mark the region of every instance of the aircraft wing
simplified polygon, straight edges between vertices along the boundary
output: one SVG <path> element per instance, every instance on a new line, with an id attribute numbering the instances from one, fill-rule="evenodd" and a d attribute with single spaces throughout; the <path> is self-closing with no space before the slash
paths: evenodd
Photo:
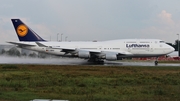
<path id="1" fill-rule="evenodd" d="M 51 46 L 53 47 L 50 46 L 49 48 L 56 49 L 61 49 L 62 52 L 75 51 L 76 51 L 76 48 L 63 47 L 55 47 Z"/>
<path id="2" fill-rule="evenodd" d="M 132 53 L 125 51 L 121 51 L 123 50 L 116 52 L 118 51 L 106 51 L 96 50 L 82 49 L 71 48 L 65 47 L 50 47 L 53 49 L 61 49 L 61 52 L 72 53 L 76 53 L 80 51 L 84 51 L 88 52 L 92 55 L 97 55 L 102 54 L 106 55 L 104 54 L 112 54 L 125 55 L 132 55 Z"/>
<path id="3" fill-rule="evenodd" d="M 98 50 L 94 50 L 82 49 L 73 48 L 65 47 L 51 47 L 49 48 L 56 49 L 61 49 L 63 51 L 61 52 L 72 51 L 78 51 L 76 52 L 81 51 L 88 51 L 94 53 L 100 53 L 102 51 Z"/>
<path id="4" fill-rule="evenodd" d="M 37 46 L 35 45 L 25 43 L 13 42 L 6 42 L 8 43 L 20 46 L 20 47 L 29 46 Z"/>

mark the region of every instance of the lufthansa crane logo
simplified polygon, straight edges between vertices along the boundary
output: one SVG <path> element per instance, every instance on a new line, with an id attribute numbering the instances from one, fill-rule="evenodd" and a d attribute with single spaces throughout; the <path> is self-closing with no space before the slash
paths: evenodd
<path id="1" fill-rule="evenodd" d="M 27 34 L 28 30 L 27 26 L 26 26 L 22 24 L 23 25 L 19 25 L 17 28 L 17 32 L 19 36 L 23 37 Z"/>

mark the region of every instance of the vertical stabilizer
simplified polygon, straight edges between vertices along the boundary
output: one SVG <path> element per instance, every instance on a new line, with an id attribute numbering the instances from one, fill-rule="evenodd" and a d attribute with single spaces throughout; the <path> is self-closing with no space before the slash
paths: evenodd
<path id="1" fill-rule="evenodd" d="M 11 19 L 14 26 L 16 32 L 19 39 L 19 41 L 46 41 L 43 39 L 31 29 L 26 25 L 19 19 Z"/>

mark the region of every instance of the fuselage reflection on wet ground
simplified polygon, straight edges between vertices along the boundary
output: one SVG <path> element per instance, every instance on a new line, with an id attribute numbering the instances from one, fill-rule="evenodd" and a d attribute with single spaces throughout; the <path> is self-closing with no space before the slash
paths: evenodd
<path id="1" fill-rule="evenodd" d="M 117 66 L 115 65 L 129 66 L 155 66 L 154 61 L 147 61 L 149 62 L 145 61 L 134 62 L 132 61 L 128 62 L 124 62 L 118 61 L 120 62 L 107 62 L 103 65 L 108 65 L 106 66 L 110 65 L 109 66 L 113 65 Z M 180 64 L 176 63 L 160 63 L 156 66 L 180 66 Z"/>
<path id="2" fill-rule="evenodd" d="M 97 65 L 112 66 L 155 66 L 153 61 L 148 62 L 144 61 L 140 62 L 136 62 L 130 61 L 131 62 L 121 61 L 105 61 L 104 64 L 96 64 L 87 62 L 87 60 L 80 59 L 76 58 L 44 58 L 46 59 L 38 58 L 33 58 L 17 57 L 12 57 L 0 56 L 0 64 L 36 64 L 53 65 L 95 65 L 99 66 Z M 180 64 L 176 63 L 159 63 L 158 66 L 180 66 Z"/>

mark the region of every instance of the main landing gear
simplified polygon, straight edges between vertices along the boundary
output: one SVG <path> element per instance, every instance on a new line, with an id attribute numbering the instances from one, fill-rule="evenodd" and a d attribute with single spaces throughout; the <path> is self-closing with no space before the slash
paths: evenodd
<path id="1" fill-rule="evenodd" d="M 155 63 L 155 67 L 156 66 L 158 65 L 158 57 L 156 57 L 156 59 L 154 63 Z"/>
<path id="2" fill-rule="evenodd" d="M 104 64 L 104 60 L 102 59 L 89 59 L 88 62 L 91 62 L 95 64 Z"/>

